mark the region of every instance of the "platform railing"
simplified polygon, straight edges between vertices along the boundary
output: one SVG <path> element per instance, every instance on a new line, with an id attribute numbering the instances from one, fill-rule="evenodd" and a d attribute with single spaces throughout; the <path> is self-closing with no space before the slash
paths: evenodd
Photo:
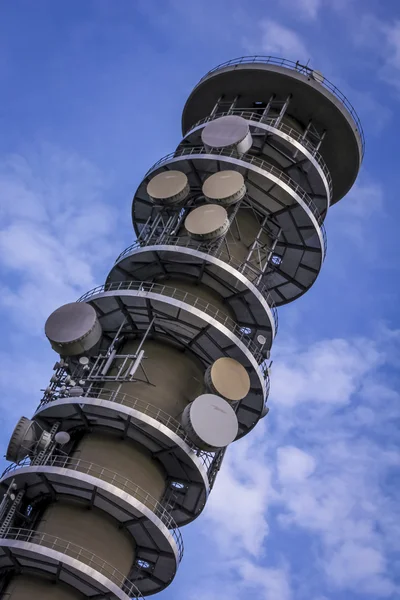
<path id="1" fill-rule="evenodd" d="M 184 549 L 182 536 L 175 521 L 167 509 L 161 503 L 139 486 L 127 478 L 109 469 L 97 464 L 80 459 L 72 458 L 68 456 L 50 456 L 45 457 L 39 464 L 35 462 L 34 467 L 56 467 L 79 472 L 95 477 L 122 490 L 135 498 L 152 511 L 169 530 L 178 548 L 179 562 L 181 561 Z M 30 458 L 27 458 L 17 464 L 12 464 L 4 471 L 3 476 L 9 473 L 14 473 L 20 468 L 32 466 Z"/>
<path id="2" fill-rule="evenodd" d="M 300 64 L 299 61 L 294 62 L 290 60 L 272 56 L 264 56 L 256 55 L 254 56 L 245 56 L 227 61 L 216 66 L 203 76 L 199 83 L 200 83 L 214 73 L 223 68 L 231 66 L 238 66 L 244 64 L 270 64 L 287 68 L 303 74 L 311 78 L 313 77 L 313 69 L 305 65 Z M 326 78 L 322 76 L 321 80 L 315 81 L 325 88 L 337 98 L 345 107 L 351 116 L 355 124 L 361 140 L 362 152 L 362 157 L 364 156 L 365 146 L 365 137 L 360 119 L 355 109 L 349 100 L 335 85 Z"/>
<path id="3" fill-rule="evenodd" d="M 314 202 L 309 195 L 303 188 L 284 172 L 268 162 L 254 155 L 244 154 L 239 156 L 236 150 L 231 150 L 223 148 L 214 148 L 209 150 L 203 146 L 195 146 L 193 147 L 181 148 L 159 159 L 145 174 L 144 179 L 148 177 L 152 172 L 167 163 L 176 158 L 187 156 L 222 156 L 239 160 L 246 164 L 251 164 L 270 174 L 275 178 L 288 186 L 307 207 L 315 218 L 322 232 L 325 251 L 326 249 L 326 235 L 323 225 L 324 217 L 318 209 Z"/>
<path id="4" fill-rule="evenodd" d="M 68 556 L 79 561 L 95 570 L 121 589 L 129 598 L 142 599 L 144 598 L 134 583 L 113 566 L 90 551 L 80 546 L 58 537 L 42 532 L 33 530 L 18 528 L 9 528 L 2 538 L 29 543 L 53 550 Z"/>
<path id="5" fill-rule="evenodd" d="M 310 141 L 306 139 L 303 135 L 283 122 L 276 117 L 264 117 L 262 114 L 247 110 L 236 109 L 232 109 L 224 112 L 218 112 L 201 119 L 191 126 L 185 137 L 192 131 L 199 126 L 203 124 L 222 117 L 232 115 L 239 116 L 247 120 L 263 123 L 283 132 L 306 148 L 312 155 L 322 170 L 327 181 L 330 196 L 328 204 L 332 200 L 333 186 L 331 174 L 322 156 Z"/>
<path id="6" fill-rule="evenodd" d="M 220 309 L 209 302 L 195 295 L 176 288 L 152 282 L 134 281 L 123 281 L 121 282 L 114 282 L 98 286 L 81 296 L 77 302 L 85 302 L 102 293 L 117 291 L 136 291 L 143 294 L 152 293 L 174 299 L 187 304 L 191 307 L 197 309 L 206 314 L 228 329 L 234 334 L 236 338 L 247 347 L 259 365 L 265 360 L 265 353 L 260 345 L 258 345 L 249 337 L 249 333 L 247 327 L 240 327 L 233 319 Z"/>
<path id="7" fill-rule="evenodd" d="M 126 406 L 146 415 L 165 426 L 187 444 L 200 460 L 206 469 L 209 475 L 213 470 L 213 466 L 218 453 L 204 451 L 199 449 L 190 439 L 187 435 L 180 422 L 161 409 L 141 399 L 128 394 L 105 388 L 88 390 L 83 393 L 81 398 L 93 398 L 107 401 Z M 55 400 L 48 398 L 40 402 L 39 409 Z M 267 388 L 269 389 L 269 379 L 266 379 Z"/>
<path id="8" fill-rule="evenodd" d="M 204 243 L 193 240 L 189 238 L 186 240 L 178 236 L 169 236 L 163 239 L 153 238 L 149 238 L 144 241 L 136 241 L 122 252 L 116 259 L 115 264 L 135 250 L 145 246 L 160 245 L 170 245 L 191 248 L 209 254 L 214 257 L 223 261 L 232 266 L 247 277 L 250 282 L 255 286 L 266 300 L 274 318 L 275 330 L 275 336 L 278 330 L 278 312 L 275 303 L 269 290 L 267 284 L 260 284 L 254 283 L 253 279 L 257 277 L 257 274 L 243 262 L 240 262 L 227 252 L 223 247 L 216 250 L 206 247 Z"/>

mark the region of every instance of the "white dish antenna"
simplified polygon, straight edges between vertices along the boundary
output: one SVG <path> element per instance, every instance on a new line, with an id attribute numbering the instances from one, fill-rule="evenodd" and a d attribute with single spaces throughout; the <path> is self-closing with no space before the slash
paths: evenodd
<path id="1" fill-rule="evenodd" d="M 226 446 L 236 439 L 238 432 L 238 422 L 236 414 L 230 404 L 217 395 L 211 394 L 202 394 L 186 407 L 182 416 L 182 425 L 189 438 L 198 447 L 204 450 L 212 451 Z"/>
<path id="2" fill-rule="evenodd" d="M 68 432 L 62 431 L 60 431 L 56 433 L 54 437 L 55 442 L 60 445 L 64 445 L 68 443 L 70 440 L 70 435 Z"/>
<path id="3" fill-rule="evenodd" d="M 68 396 L 73 397 L 79 397 L 83 395 L 84 391 L 82 387 L 74 385 L 73 387 L 69 388 L 67 392 Z"/>

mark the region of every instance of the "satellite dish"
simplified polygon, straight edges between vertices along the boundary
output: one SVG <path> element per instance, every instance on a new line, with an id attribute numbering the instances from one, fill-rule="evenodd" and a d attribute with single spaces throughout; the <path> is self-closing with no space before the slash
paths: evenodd
<path id="1" fill-rule="evenodd" d="M 311 77 L 316 81 L 320 83 L 321 83 L 324 81 L 324 77 L 322 73 L 321 72 L 317 70 L 313 70 L 311 73 Z"/>
<path id="2" fill-rule="evenodd" d="M 265 336 L 264 336 L 260 334 L 257 336 L 257 340 L 260 345 L 264 345 L 266 342 L 267 341 Z"/>
<path id="3" fill-rule="evenodd" d="M 231 401 L 238 401 L 243 399 L 249 393 L 250 387 L 250 378 L 245 368 L 239 362 L 232 358 L 222 357 L 209 366 L 205 374 L 205 384 L 210 391 L 221 396 L 226 400 Z"/>
<path id="4" fill-rule="evenodd" d="M 89 361 L 89 358 L 85 356 L 83 356 L 79 358 L 79 364 L 83 366 L 88 365 Z"/>
<path id="5" fill-rule="evenodd" d="M 215 173 L 205 180 L 202 187 L 202 191 L 205 197 L 208 201 L 217 203 L 223 205 L 231 205 L 236 203 L 243 198 L 246 192 L 246 188 L 243 175 L 237 171 L 229 170 L 223 170 Z"/>
<path id="6" fill-rule="evenodd" d="M 236 438 L 238 431 L 238 422 L 236 414 L 230 404 L 217 395 L 211 394 L 202 394 L 186 407 L 182 415 L 182 425 L 189 438 L 198 447 L 204 450 L 213 451 L 226 446 L 232 442 Z"/>
<path id="7" fill-rule="evenodd" d="M 206 125 L 202 131 L 201 137 L 204 145 L 207 150 L 214 148 L 220 148 L 236 150 L 240 154 L 246 153 L 251 147 L 253 142 L 248 123 L 243 117 L 232 115 L 228 115 L 211 121 Z"/>
<path id="8" fill-rule="evenodd" d="M 68 396 L 73 397 L 78 397 L 83 395 L 84 391 L 80 386 L 74 386 L 74 387 L 69 388 L 67 392 Z"/>
<path id="9" fill-rule="evenodd" d="M 60 431 L 56 433 L 54 437 L 55 442 L 60 445 L 64 445 L 68 443 L 70 440 L 70 435 L 68 432 L 62 431 Z"/>
<path id="10" fill-rule="evenodd" d="M 102 329 L 95 310 L 91 305 L 84 302 L 73 302 L 64 305 L 55 310 L 48 318 L 45 325 L 45 333 L 50 342 L 53 349 L 61 355 L 66 356 L 74 356 L 87 352 L 95 346 L 102 336 Z"/>
<path id="11" fill-rule="evenodd" d="M 229 221 L 227 212 L 224 207 L 214 204 L 206 204 L 198 207 L 191 211 L 186 218 L 184 224 L 187 231 L 192 238 L 199 240 L 214 240 L 219 238 L 225 234 L 229 228 Z"/>
<path id="12" fill-rule="evenodd" d="M 175 170 L 158 173 L 156 176 L 151 179 L 147 185 L 147 193 L 150 199 L 154 202 L 162 202 L 163 204 L 170 205 L 176 204 L 184 200 L 188 196 L 190 189 L 188 179 L 185 173 Z"/>
<path id="13" fill-rule="evenodd" d="M 39 434 L 36 423 L 33 421 L 23 416 L 19 420 L 11 436 L 6 453 L 6 460 L 17 463 L 27 456 L 35 446 L 38 440 Z"/>

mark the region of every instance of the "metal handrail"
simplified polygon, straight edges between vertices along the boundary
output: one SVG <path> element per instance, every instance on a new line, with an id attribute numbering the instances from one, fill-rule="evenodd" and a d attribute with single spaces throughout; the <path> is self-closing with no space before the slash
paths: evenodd
<path id="1" fill-rule="evenodd" d="M 88 550 L 61 538 L 42 532 L 33 530 L 11 527 L 5 533 L 2 539 L 8 539 L 30 543 L 48 548 L 59 552 L 79 561 L 92 568 L 116 585 L 130 598 L 143 599 L 142 595 L 134 583 L 126 576 L 107 562 Z"/>
<path id="2" fill-rule="evenodd" d="M 303 188 L 285 173 L 273 165 L 264 160 L 252 155 L 244 154 L 239 157 L 236 151 L 223 148 L 214 148 L 209 150 L 202 146 L 194 146 L 196 147 L 181 148 L 159 159 L 145 174 L 144 179 L 150 175 L 157 168 L 174 158 L 178 158 L 184 156 L 203 155 L 214 156 L 224 156 L 238 159 L 248 164 L 252 164 L 261 169 L 269 173 L 293 190 L 298 197 L 306 204 L 315 218 L 322 232 L 325 252 L 326 250 L 326 234 L 323 224 L 324 218 L 311 198 Z"/>
<path id="3" fill-rule="evenodd" d="M 101 466 L 91 462 L 66 456 L 50 456 L 45 457 L 40 463 L 32 464 L 30 458 L 26 458 L 17 464 L 13 463 L 7 467 L 2 476 L 26 466 L 55 467 L 63 468 L 87 474 L 102 480 L 113 485 L 126 492 L 137 499 L 152 511 L 169 530 L 177 545 L 179 556 L 179 563 L 183 555 L 183 541 L 182 536 L 174 519 L 165 507 L 151 495 L 127 478 L 119 474 Z"/>
<path id="4" fill-rule="evenodd" d="M 262 284 L 255 284 L 250 278 L 255 275 L 252 270 L 232 256 L 222 247 L 215 251 L 209 251 L 202 242 L 197 242 L 189 238 L 186 242 L 180 236 L 170 236 L 160 240 L 157 238 L 148 238 L 145 242 L 137 240 L 122 252 L 117 258 L 114 264 L 117 264 L 120 260 L 133 251 L 144 246 L 159 245 L 170 245 L 193 248 L 193 249 L 207 253 L 214 257 L 222 260 L 230 265 L 235 267 L 238 271 L 245 275 L 249 280 L 260 292 L 266 300 L 273 315 L 276 336 L 278 329 L 278 312 L 275 303 L 266 283 Z"/>
<path id="5" fill-rule="evenodd" d="M 317 151 L 313 144 L 297 131 L 278 119 L 277 117 L 263 117 L 263 115 L 252 111 L 237 109 L 232 109 L 225 112 L 220 112 L 204 117 L 191 126 L 185 137 L 198 126 L 224 116 L 228 116 L 233 115 L 240 116 L 247 120 L 261 122 L 281 131 L 303 145 L 312 155 L 322 170 L 326 178 L 330 195 L 329 204 L 332 198 L 333 190 L 333 184 L 330 172 L 320 152 Z"/>
<path id="6" fill-rule="evenodd" d="M 271 56 L 257 56 L 245 56 L 227 61 L 218 65 L 206 73 L 200 80 L 198 85 L 212 74 L 225 67 L 232 66 L 237 66 L 243 64 L 271 64 L 288 68 L 307 75 L 312 76 L 314 70 L 309 67 L 290 60 Z M 324 77 L 323 80 L 318 82 L 321 85 L 334 95 L 345 107 L 351 116 L 355 124 L 361 139 L 362 153 L 363 158 L 365 150 L 365 140 L 362 125 L 359 117 L 354 107 L 347 98 L 334 84 Z"/>
<path id="7" fill-rule="evenodd" d="M 136 410 L 154 419 L 166 427 L 181 438 L 196 454 L 206 468 L 208 472 L 212 469 L 215 453 L 208 452 L 201 450 L 190 440 L 180 423 L 180 422 L 161 409 L 136 397 L 110 389 L 104 388 L 96 390 L 90 390 L 85 392 L 82 397 L 93 398 L 112 402 L 123 405 Z M 51 404 L 53 400 L 44 400 L 40 403 L 39 408 Z"/>
<path id="8" fill-rule="evenodd" d="M 135 281 L 123 281 L 121 282 L 114 282 L 98 286 L 87 292 L 78 299 L 78 302 L 86 302 L 98 294 L 113 291 L 117 291 L 121 290 L 126 291 L 133 290 L 143 294 L 153 293 L 176 299 L 202 311 L 216 320 L 222 325 L 228 328 L 250 351 L 259 365 L 265 360 L 262 350 L 257 346 L 253 340 L 247 337 L 246 328 L 242 328 L 230 317 L 219 308 L 199 297 L 176 288 L 151 282 Z"/>

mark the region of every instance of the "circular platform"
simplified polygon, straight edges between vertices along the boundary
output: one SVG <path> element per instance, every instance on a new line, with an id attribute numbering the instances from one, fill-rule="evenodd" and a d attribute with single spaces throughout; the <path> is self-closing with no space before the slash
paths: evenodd
<path id="1" fill-rule="evenodd" d="M 148 220 L 156 217 L 157 211 L 146 198 L 146 180 L 158 172 L 178 169 L 186 173 L 193 189 L 212 174 L 224 170 L 237 170 L 244 176 L 247 192 L 235 216 L 239 231 L 246 232 L 246 240 L 241 242 L 240 249 L 244 266 L 246 255 L 245 246 L 250 247 L 258 233 L 264 219 L 272 219 L 276 230 L 281 232 L 275 251 L 276 260 L 262 280 L 269 290 L 275 303 L 281 305 L 294 300 L 307 291 L 316 280 L 323 262 L 326 250 L 326 238 L 323 223 L 323 217 L 310 197 L 302 188 L 282 171 L 264 160 L 247 154 L 239 158 L 231 153 L 214 149 L 212 155 L 203 147 L 189 147 L 170 154 L 157 162 L 150 170 L 135 194 L 132 210 L 135 229 L 138 234 Z M 231 246 L 231 252 L 236 253 L 239 247 L 235 242 L 235 229 L 231 229 L 225 238 Z M 186 244 L 184 232 L 178 231 L 181 238 L 180 246 Z M 170 243 L 167 235 L 163 237 L 165 243 Z M 246 225 L 248 218 L 252 218 L 252 224 Z M 243 220 L 245 227 L 241 227 Z M 254 278 L 259 276 L 256 272 Z"/>
<path id="2" fill-rule="evenodd" d="M 278 314 L 271 296 L 264 285 L 257 286 L 248 279 L 255 273 L 239 270 L 241 265 L 236 263 L 226 252 L 223 247 L 215 256 L 200 250 L 193 244 L 186 246 L 177 245 L 178 238 L 173 245 L 161 244 L 157 245 L 141 246 L 138 241 L 125 250 L 118 258 L 107 279 L 107 284 L 123 281 L 130 278 L 143 281 L 149 280 L 156 280 L 165 275 L 172 277 L 179 275 L 187 277 L 189 281 L 194 281 L 215 291 L 234 314 L 237 324 L 242 327 L 247 327 L 252 330 L 255 338 L 262 333 L 266 338 L 266 345 L 268 349 L 272 346 L 272 342 L 278 330 Z"/>
<path id="3" fill-rule="evenodd" d="M 6 470 L 0 481 L 0 485 L 8 486 L 13 479 L 19 487 L 25 490 L 25 498 L 33 500 L 39 495 L 60 498 L 72 498 L 98 508 L 117 520 L 132 536 L 136 544 L 136 559 L 148 560 L 150 555 L 156 557 L 162 555 L 162 560 L 156 560 L 151 573 L 141 570 L 142 579 L 136 579 L 136 586 L 141 593 L 148 594 L 159 592 L 167 586 L 174 577 L 183 555 L 183 542 L 182 537 L 173 518 L 161 504 L 133 482 L 122 476 L 98 465 L 82 460 L 61 456 L 48 458 L 41 465 L 33 466 L 27 460 Z"/>
<path id="4" fill-rule="evenodd" d="M 320 150 L 332 176 L 334 191 L 333 203 L 337 201 L 345 195 L 354 183 L 362 160 L 364 149 L 364 137 L 360 121 L 354 109 L 346 97 L 331 83 L 325 78 L 317 80 L 312 77 L 312 69 L 287 60 L 270 57 L 255 56 L 235 59 L 222 64 L 212 70 L 195 86 L 184 107 L 182 118 L 182 129 L 184 134 L 198 121 L 211 113 L 219 98 L 238 98 L 236 108 L 248 108 L 258 101 L 267 102 L 273 93 L 278 98 L 286 99 L 291 93 L 289 115 L 301 123 L 307 124 L 309 119 L 314 115 L 326 130 L 326 135 Z M 345 147 L 346 153 L 341 152 Z M 338 160 L 339 155 L 343 160 Z"/>
<path id="5" fill-rule="evenodd" d="M 277 123 L 275 118 L 264 118 L 262 113 L 234 109 L 232 113 L 237 114 L 246 120 L 253 135 L 253 145 L 249 151 L 249 155 L 254 155 L 268 162 L 270 160 L 281 168 L 307 192 L 317 207 L 322 216 L 325 217 L 333 196 L 333 186 L 331 174 L 322 156 L 304 136 L 284 122 Z M 219 112 L 215 115 L 209 115 L 192 126 L 177 148 L 181 149 L 200 145 L 202 132 L 207 123 L 219 117 Z"/>
<path id="6" fill-rule="evenodd" d="M 0 539 L 0 572 L 35 573 L 64 583 L 75 589 L 79 593 L 89 598 L 94 597 L 106 597 L 112 600 L 129 600 L 133 598 L 144 600 L 135 583 L 93 553 L 66 540 L 44 533 L 27 529 L 11 528 Z"/>
<path id="7" fill-rule="evenodd" d="M 189 350 L 198 356 L 206 368 L 219 357 L 226 356 L 237 359 L 248 370 L 251 382 L 251 391 L 246 399 L 240 403 L 237 413 L 239 424 L 239 437 L 245 435 L 256 423 L 260 417 L 268 390 L 268 381 L 264 366 L 266 350 L 258 342 L 254 342 L 248 332 L 238 327 L 232 319 L 202 299 L 177 289 L 175 294 L 166 286 L 151 283 L 149 287 L 133 282 L 125 282 L 96 288 L 83 296 L 80 300 L 90 302 L 99 313 L 104 333 L 114 334 L 125 320 L 126 313 L 130 315 L 129 331 L 140 337 L 144 334 L 153 318 L 155 319 L 152 330 L 153 336 L 168 336 L 183 349 Z"/>
<path id="8" fill-rule="evenodd" d="M 132 396 L 104 388 L 77 398 L 64 397 L 42 404 L 33 416 L 41 425 L 49 427 L 58 422 L 64 431 L 72 432 L 76 430 L 112 430 L 120 432 L 122 436 L 139 444 L 148 450 L 162 465 L 170 482 L 180 482 L 184 484 L 170 512 L 172 517 L 179 527 L 195 519 L 203 509 L 210 490 L 210 482 L 218 456 L 214 454 L 198 451 L 186 435 L 179 422 L 160 409 Z"/>

